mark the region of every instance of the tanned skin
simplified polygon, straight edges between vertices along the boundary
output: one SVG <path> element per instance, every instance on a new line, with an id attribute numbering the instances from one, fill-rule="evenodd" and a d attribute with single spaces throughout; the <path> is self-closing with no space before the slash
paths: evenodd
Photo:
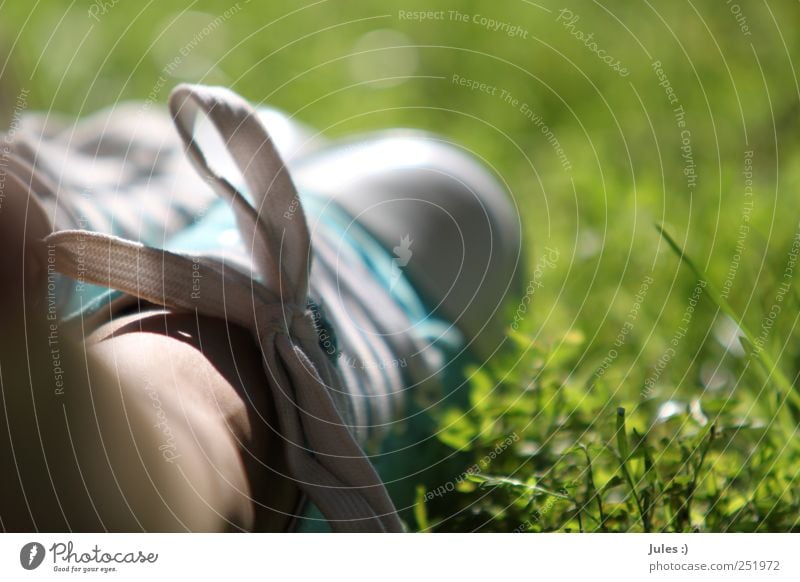
<path id="1" fill-rule="evenodd" d="M 89 330 L 54 319 L 48 305 L 48 252 L 43 240 L 50 230 L 47 217 L 22 185 L 7 177 L 0 217 L 0 393 L 0 531 L 174 531 L 279 530 L 285 527 L 297 503 L 297 492 L 286 474 L 281 441 L 265 389 L 267 385 L 257 344 L 247 331 L 224 321 L 142 305 L 118 314 L 100 328 Z"/>

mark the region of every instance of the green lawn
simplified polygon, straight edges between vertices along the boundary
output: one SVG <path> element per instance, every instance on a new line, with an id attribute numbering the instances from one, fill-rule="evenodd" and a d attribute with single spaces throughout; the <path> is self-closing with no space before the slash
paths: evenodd
<path id="1" fill-rule="evenodd" d="M 510 333 L 509 351 L 472 373 L 471 408 L 439 410 L 439 447 L 456 450 L 464 471 L 443 482 L 420 483 L 412 521 L 420 529 L 510 531 L 797 531 L 800 527 L 800 422 L 797 254 L 800 243 L 800 86 L 795 68 L 800 64 L 800 3 L 785 1 L 569 2 L 568 9 L 548 1 L 444 2 L 195 2 L 182 12 L 169 2 L 98 1 L 93 4 L 50 1 L 0 3 L 0 55 L 11 55 L 0 73 L 1 111 L 10 113 L 21 94 L 27 107 L 81 115 L 126 98 L 164 102 L 170 86 L 184 80 L 228 85 L 254 101 L 278 106 L 333 135 L 389 126 L 414 126 L 437 131 L 477 153 L 505 180 L 522 213 L 529 255 L 530 304 Z M 420 21 L 417 10 L 442 11 Z"/>

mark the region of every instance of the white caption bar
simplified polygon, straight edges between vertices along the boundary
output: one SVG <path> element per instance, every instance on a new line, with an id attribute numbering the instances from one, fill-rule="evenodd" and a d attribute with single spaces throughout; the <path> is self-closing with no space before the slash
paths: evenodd
<path id="1" fill-rule="evenodd" d="M 169 577 L 200 576 L 204 579 L 233 579 L 256 576 L 265 580 L 310 579 L 341 580 L 349 582 L 452 579 L 462 575 L 474 579 L 577 579 L 581 577 L 624 581 L 659 580 L 800 580 L 800 537 L 796 534 L 466 534 L 369 535 L 273 534 L 0 534 L 0 580 L 164 580 Z"/>

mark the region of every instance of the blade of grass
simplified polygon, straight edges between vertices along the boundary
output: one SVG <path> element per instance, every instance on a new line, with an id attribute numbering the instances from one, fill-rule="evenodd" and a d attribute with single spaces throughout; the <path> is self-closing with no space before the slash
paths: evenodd
<path id="1" fill-rule="evenodd" d="M 700 279 L 706 283 L 704 289 L 709 298 L 716 304 L 718 308 L 735 322 L 752 347 L 751 355 L 755 357 L 768 373 L 768 377 L 772 378 L 784 398 L 789 398 L 795 405 L 800 406 L 800 395 L 782 372 L 772 357 L 763 346 L 759 347 L 755 336 L 749 329 L 743 320 L 731 306 L 707 276 L 705 272 L 699 268 L 661 224 L 655 224 L 656 228 L 667 243 L 689 269 Z"/>
<path id="2" fill-rule="evenodd" d="M 420 533 L 425 533 L 430 531 L 430 526 L 427 514 L 427 510 L 425 498 L 425 487 L 422 485 L 418 485 L 416 489 L 416 497 L 414 509 L 414 515 L 417 522 L 418 529 Z"/>
<path id="3" fill-rule="evenodd" d="M 497 477 L 478 474 L 469 474 L 467 479 L 481 485 L 490 487 L 497 486 L 522 490 L 532 493 L 539 493 L 551 496 L 568 501 L 574 501 L 571 497 L 550 489 L 536 485 L 532 485 L 512 478 L 504 477 Z"/>
<path id="4" fill-rule="evenodd" d="M 693 486 L 696 486 L 700 472 L 704 464 L 712 443 L 716 436 L 716 427 L 714 424 L 710 424 L 701 437 L 700 445 L 698 445 L 698 449 L 700 449 L 700 455 L 698 460 L 693 469 L 693 473 L 692 482 Z"/>
<path id="5" fill-rule="evenodd" d="M 687 487 L 687 493 L 685 503 L 687 516 L 691 519 L 692 509 L 692 504 L 694 500 L 700 473 L 711 445 L 716 435 L 716 429 L 714 424 L 710 424 L 701 436 L 698 445 L 688 454 L 687 463 L 691 465 L 692 473 L 691 480 Z M 692 462 L 696 456 L 699 450 L 699 458 L 696 462 Z"/>
<path id="6" fill-rule="evenodd" d="M 638 447 L 643 453 L 645 470 L 641 480 L 646 483 L 642 493 L 643 501 L 643 507 L 648 517 L 648 521 L 652 523 L 653 512 L 655 507 L 655 494 L 659 481 L 655 470 L 655 466 L 646 441 L 646 437 L 641 435 L 635 429 L 631 429 L 639 444 Z"/>
<path id="7" fill-rule="evenodd" d="M 585 505 L 587 506 L 591 503 L 592 499 L 595 499 L 597 504 L 599 515 L 599 527 L 600 531 L 606 531 L 605 518 L 601 496 L 597 489 L 594 481 L 591 457 L 587 447 L 581 444 L 579 447 L 583 452 L 586 458 L 587 466 L 586 486 L 587 492 L 587 499 Z"/>
<path id="8" fill-rule="evenodd" d="M 651 530 L 648 514 L 644 509 L 640 498 L 637 492 L 635 484 L 629 471 L 627 465 L 630 454 L 630 449 L 627 436 L 625 424 L 625 409 L 621 407 L 617 409 L 616 435 L 618 450 L 620 457 L 620 469 L 631 491 L 638 509 L 642 522 L 644 531 L 648 534 Z"/>

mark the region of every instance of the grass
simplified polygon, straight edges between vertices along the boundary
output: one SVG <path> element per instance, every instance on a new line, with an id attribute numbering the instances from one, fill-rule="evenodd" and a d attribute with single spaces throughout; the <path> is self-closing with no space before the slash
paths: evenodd
<path id="1" fill-rule="evenodd" d="M 453 499 L 434 509 L 441 517 L 440 530 L 515 531 L 716 532 L 797 531 L 800 508 L 797 480 L 800 451 L 797 435 L 800 412 L 797 389 L 781 369 L 779 361 L 749 328 L 706 275 L 661 225 L 657 229 L 691 274 L 703 283 L 705 301 L 718 313 L 735 323 L 744 352 L 735 381 L 738 393 L 715 398 L 706 387 L 698 386 L 691 402 L 678 404 L 643 392 L 632 408 L 632 422 L 641 428 L 629 428 L 627 409 L 619 406 L 613 423 L 610 403 L 621 399 L 596 375 L 581 374 L 584 338 L 575 334 L 562 340 L 556 349 L 525 337 L 514 338 L 536 367 L 521 377 L 507 373 L 514 366 L 502 361 L 490 375 L 486 367 L 474 372 L 471 410 L 450 411 L 442 417 L 440 440 L 484 459 L 486 448 L 510 430 L 521 444 L 507 456 L 496 461 L 460 488 L 459 509 L 449 506 Z M 481 429 L 463 430 L 459 425 L 466 422 Z"/>
<path id="2" fill-rule="evenodd" d="M 653 3 L 571 2 L 573 28 L 557 18 L 562 5 L 546 2 L 430 2 L 393 0 L 376 5 L 333 0 L 313 3 L 244 3 L 208 35 L 202 29 L 235 3 L 195 2 L 187 13 L 170 4 L 119 2 L 93 21 L 86 8 L 65 2 L 5 3 L 0 10 L 0 51 L 12 55 L 0 74 L 0 103 L 7 112 L 24 89 L 27 107 L 81 116 L 124 98 L 165 100 L 168 86 L 183 80 L 227 84 L 253 100 L 278 106 L 334 136 L 403 124 L 439 132 L 483 158 L 504 180 L 522 211 L 531 276 L 540 284 L 518 329 L 510 330 L 505 352 L 470 371 L 470 405 L 436 411 L 440 454 L 456 453 L 465 471 L 420 484 L 408 522 L 423 531 L 796 531 L 800 530 L 799 440 L 800 300 L 796 278 L 800 212 L 800 88 L 795 71 L 800 40 L 789 25 L 800 18 L 798 3 L 741 4 L 743 20 L 712 0 Z M 400 10 L 457 10 L 469 20 L 416 21 L 398 16 Z M 622 78 L 575 35 L 593 33 L 598 46 L 623 62 L 631 74 Z M 522 27 L 528 35 L 512 37 L 472 21 L 475 14 Z M 161 90 L 156 84 L 166 65 L 196 40 Z M 478 81 L 498 91 L 471 90 L 452 81 L 454 74 Z M 444 495 L 427 495 L 445 483 L 455 484 Z M 559 260 L 541 262 L 554 248 Z"/>

